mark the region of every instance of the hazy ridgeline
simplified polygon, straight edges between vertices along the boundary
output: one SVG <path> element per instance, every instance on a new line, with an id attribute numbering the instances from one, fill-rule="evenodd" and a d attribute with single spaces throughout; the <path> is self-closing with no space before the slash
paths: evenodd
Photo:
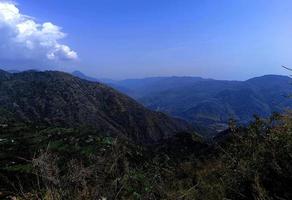
<path id="1" fill-rule="evenodd" d="M 253 78 L 246 81 L 228 81 L 209 79 L 205 79 L 198 77 L 157 77 L 141 79 L 129 79 L 120 81 L 106 80 L 98 80 L 87 76 L 79 72 L 73 72 L 73 75 L 88 80 L 98 82 L 103 82 L 124 93 L 135 99 L 146 107 L 153 110 L 163 112 L 172 116 L 187 120 L 203 137 L 213 137 L 217 133 L 228 128 L 228 122 L 231 118 L 242 124 L 247 124 L 253 119 L 254 115 L 262 117 L 268 117 L 274 112 L 283 112 L 292 108 L 292 99 L 288 97 L 292 94 L 291 78 L 287 76 L 269 75 Z"/>

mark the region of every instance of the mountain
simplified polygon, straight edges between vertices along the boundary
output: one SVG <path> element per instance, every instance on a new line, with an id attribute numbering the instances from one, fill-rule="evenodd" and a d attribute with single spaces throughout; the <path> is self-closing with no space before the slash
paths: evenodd
<path id="1" fill-rule="evenodd" d="M 22 71 L 18 70 L 7 70 L 7 72 L 12 73 L 18 73 Z"/>
<path id="2" fill-rule="evenodd" d="M 252 120 L 254 114 L 264 117 L 268 116 L 273 112 L 280 112 L 292 107 L 292 101 L 288 96 L 292 93 L 291 78 L 286 76 L 270 75 L 254 78 L 244 81 L 230 81 L 207 79 L 196 77 L 166 77 L 139 79 L 134 79 L 118 81 L 110 85 L 134 98 L 147 107 L 153 110 L 164 112 L 173 116 L 182 118 L 190 122 L 195 126 L 201 128 L 205 132 L 209 130 L 211 134 L 223 130 L 227 127 L 227 123 L 230 118 L 236 119 L 238 121 L 245 124 Z"/>
<path id="3" fill-rule="evenodd" d="M 105 85 L 80 79 L 66 73 L 49 71 L 45 72 L 30 71 L 13 74 L 0 70 L 0 199 L 64 199 L 68 200 L 89 199 L 232 199 L 244 200 L 249 199 L 292 199 L 291 186 L 292 182 L 291 159 L 292 131 L 291 114 L 274 116 L 266 120 L 258 119 L 244 127 L 233 124 L 232 128 L 218 135 L 212 143 L 208 143 L 196 134 L 188 133 L 188 125 L 165 115 L 148 110 L 130 98 Z M 219 96 L 231 105 L 235 100 L 244 106 L 246 97 L 253 101 L 260 93 L 262 98 L 272 98 L 277 104 L 279 99 L 275 99 L 273 92 L 267 90 L 266 87 L 278 92 L 284 90 L 285 77 L 266 76 L 252 79 L 243 84 L 239 82 L 222 82 L 218 85 L 209 83 L 206 87 Z M 215 93 L 219 88 L 224 86 L 225 90 Z M 222 107 L 213 106 L 214 112 Z M 256 102 L 246 105 L 257 106 Z M 234 90 L 234 94 L 225 91 Z M 192 84 L 200 85 L 200 81 Z"/>
<path id="4" fill-rule="evenodd" d="M 171 77 L 154 77 L 139 79 L 128 79 L 120 81 L 110 82 L 104 82 L 119 90 L 120 91 L 129 95 L 132 97 L 137 98 L 143 97 L 158 92 L 158 93 L 161 91 L 173 89 L 187 86 L 187 85 L 195 83 L 198 81 L 204 80 L 202 78 L 198 77 L 178 77 L 175 76 Z"/>
<path id="5" fill-rule="evenodd" d="M 13 121 L 71 127 L 91 127 L 98 131 L 103 135 L 126 137 L 136 141 L 144 143 L 153 142 L 166 138 L 176 133 L 191 130 L 188 124 L 181 120 L 171 118 L 162 113 L 150 111 L 132 99 L 103 84 L 84 80 L 62 72 L 52 71 L 41 72 L 33 71 L 28 71 L 14 74 L 3 71 L 0 71 L 0 124 L 7 123 Z"/>
<path id="6" fill-rule="evenodd" d="M 71 74 L 74 76 L 79 78 L 82 79 L 89 81 L 96 82 L 106 83 L 111 84 L 109 83 L 114 83 L 115 81 L 111 79 L 99 79 L 89 76 L 88 76 L 83 73 L 79 71 L 73 71 Z"/>
<path id="7" fill-rule="evenodd" d="M 82 79 L 94 82 L 99 82 L 98 79 L 91 77 L 90 77 L 79 71 L 73 71 L 71 74 L 74 76 L 79 78 Z"/>

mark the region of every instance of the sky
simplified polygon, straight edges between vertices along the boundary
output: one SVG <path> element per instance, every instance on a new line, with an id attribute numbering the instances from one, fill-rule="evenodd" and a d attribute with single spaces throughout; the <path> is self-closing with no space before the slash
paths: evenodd
<path id="1" fill-rule="evenodd" d="M 154 76 L 201 76 L 207 78 L 241 80 L 266 74 L 288 74 L 280 65 L 292 66 L 292 0 L 145 0 L 42 0 L 26 0 L 6 1 L 0 0 L 0 68 L 12 70 L 21 70 L 28 69 L 73 71 L 78 70 L 90 76 L 115 79 L 138 78 Z"/>

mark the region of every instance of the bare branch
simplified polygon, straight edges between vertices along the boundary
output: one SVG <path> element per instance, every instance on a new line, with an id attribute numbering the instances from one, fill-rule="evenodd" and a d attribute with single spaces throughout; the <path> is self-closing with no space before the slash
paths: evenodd
<path id="1" fill-rule="evenodd" d="M 283 65 L 280 67 L 282 67 L 290 71 L 292 71 L 292 69 L 287 67 Z"/>

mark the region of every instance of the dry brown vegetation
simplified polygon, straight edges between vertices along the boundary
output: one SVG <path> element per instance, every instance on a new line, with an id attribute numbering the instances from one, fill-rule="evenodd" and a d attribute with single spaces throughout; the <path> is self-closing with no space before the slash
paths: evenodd
<path id="1" fill-rule="evenodd" d="M 275 115 L 268 120 L 257 119 L 247 127 L 239 127 L 231 122 L 229 132 L 215 139 L 216 143 L 207 145 L 196 137 L 185 133 L 170 139 L 162 141 L 159 145 L 145 146 L 138 145 L 127 140 L 122 139 L 93 136 L 89 137 L 90 133 L 80 134 L 80 131 L 63 129 L 46 129 L 45 135 L 50 135 L 49 146 L 46 140 L 40 149 L 26 154 L 32 158 L 15 164 L 8 164 L 6 159 L 6 167 L 1 167 L 1 183 L 0 188 L 10 191 L 7 195 L 14 196 L 18 199 L 72 200 L 91 199 L 164 199 L 174 200 L 179 199 L 183 200 L 204 199 L 212 200 L 223 199 L 253 199 L 257 200 L 292 199 L 291 187 L 292 181 L 292 114 L 282 116 Z M 60 142 L 60 136 L 65 143 Z M 12 182 L 13 187 L 7 184 Z"/>

